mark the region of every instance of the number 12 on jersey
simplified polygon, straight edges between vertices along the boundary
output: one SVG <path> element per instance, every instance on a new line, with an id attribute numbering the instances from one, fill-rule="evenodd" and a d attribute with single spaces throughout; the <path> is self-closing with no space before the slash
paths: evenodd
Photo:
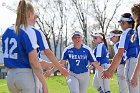
<path id="1" fill-rule="evenodd" d="M 5 49 L 4 52 L 4 58 L 6 58 L 17 59 L 17 53 L 13 53 L 14 51 L 17 47 L 17 40 L 16 42 L 15 38 L 9 38 L 11 39 L 7 38 L 4 40 Z M 12 47 L 9 47 L 10 46 Z"/>

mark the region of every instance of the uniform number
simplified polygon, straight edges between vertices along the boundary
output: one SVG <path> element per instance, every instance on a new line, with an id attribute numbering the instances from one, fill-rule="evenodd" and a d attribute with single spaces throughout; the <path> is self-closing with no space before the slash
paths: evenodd
<path id="1" fill-rule="evenodd" d="M 17 47 L 17 40 L 16 42 L 15 38 L 10 38 L 12 39 L 6 38 L 5 42 L 4 40 L 5 45 L 4 58 L 6 58 L 17 59 L 17 53 L 13 53 L 13 52 Z M 8 47 L 10 43 L 10 45 L 12 45 L 10 48 Z"/>
<path id="2" fill-rule="evenodd" d="M 76 60 L 76 66 L 79 66 L 80 62 L 80 60 Z"/>

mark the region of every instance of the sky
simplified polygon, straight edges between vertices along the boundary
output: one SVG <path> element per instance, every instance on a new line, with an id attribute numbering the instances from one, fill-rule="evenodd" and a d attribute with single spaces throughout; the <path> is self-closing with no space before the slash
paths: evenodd
<path id="1" fill-rule="evenodd" d="M 15 23 L 16 16 L 15 9 L 16 11 L 16 6 L 12 6 L 14 5 L 18 5 L 18 0 L 0 0 L 0 35 L 3 33 L 6 28 L 10 26 L 10 25 Z M 121 8 L 120 6 L 117 12 L 118 16 L 120 13 L 120 15 L 125 12 L 132 12 L 130 11 L 132 4 L 133 6 L 133 4 L 138 2 L 138 0 L 123 0 L 123 2 L 121 6 Z M 117 1 L 119 0 L 117 0 L 110 0 L 114 2 Z M 112 7 L 111 5 L 110 7 Z"/>

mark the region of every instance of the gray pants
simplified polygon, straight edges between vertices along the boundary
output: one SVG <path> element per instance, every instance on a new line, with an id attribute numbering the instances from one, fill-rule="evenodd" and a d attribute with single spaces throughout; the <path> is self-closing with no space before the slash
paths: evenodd
<path id="1" fill-rule="evenodd" d="M 90 80 L 89 73 L 90 72 L 80 73 L 82 74 L 77 74 L 70 72 L 70 76 L 68 77 L 67 77 L 66 81 L 67 79 L 67 83 L 70 90 L 70 93 L 87 93 L 87 89 L 89 84 L 89 78 Z"/>
<path id="2" fill-rule="evenodd" d="M 117 76 L 119 88 L 119 93 L 127 93 L 127 84 L 125 78 L 124 69 L 125 71 L 125 65 L 124 64 L 120 64 L 117 69 Z"/>
<path id="3" fill-rule="evenodd" d="M 140 82 L 138 79 L 138 85 L 137 86 L 133 88 L 131 85 L 130 81 L 133 73 L 136 65 L 137 63 L 137 58 L 131 57 L 133 58 L 130 58 L 126 60 L 125 71 L 125 76 L 128 87 L 129 93 L 140 93 L 140 88 L 139 90 L 140 86 L 139 84 Z"/>
<path id="4" fill-rule="evenodd" d="M 10 93 L 42 93 L 41 83 L 40 82 L 36 75 L 35 75 L 31 69 L 25 68 L 17 68 L 13 69 L 9 69 L 8 72 L 7 77 L 6 79 L 7 83 Z"/>
<path id="5" fill-rule="evenodd" d="M 100 87 L 104 93 L 105 92 L 110 91 L 109 84 L 109 79 L 103 79 L 101 78 L 102 74 L 102 73 L 97 70 L 95 70 L 95 74 L 93 80 L 93 86 L 98 90 Z M 104 69 L 108 69 L 110 65 L 111 64 L 105 64 L 107 63 L 101 65 Z"/>

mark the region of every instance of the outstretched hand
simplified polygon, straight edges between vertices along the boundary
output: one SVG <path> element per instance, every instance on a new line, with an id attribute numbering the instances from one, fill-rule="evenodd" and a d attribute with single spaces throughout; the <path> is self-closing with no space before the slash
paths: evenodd
<path id="1" fill-rule="evenodd" d="M 69 72 L 66 68 L 62 67 L 62 70 L 60 72 L 66 77 L 70 76 L 69 75 Z"/>
<path id="2" fill-rule="evenodd" d="M 51 70 L 46 70 L 48 71 L 44 72 L 44 76 L 46 77 L 50 77 L 52 73 Z"/>
<path id="3" fill-rule="evenodd" d="M 131 85 L 132 87 L 136 87 L 138 83 L 137 84 L 138 80 L 138 76 L 134 74 L 133 76 L 132 74 L 131 81 Z"/>
<path id="4" fill-rule="evenodd" d="M 112 72 L 111 74 L 109 70 L 106 70 L 101 73 L 103 73 L 102 78 L 103 79 L 108 79 L 112 78 L 113 74 Z"/>

